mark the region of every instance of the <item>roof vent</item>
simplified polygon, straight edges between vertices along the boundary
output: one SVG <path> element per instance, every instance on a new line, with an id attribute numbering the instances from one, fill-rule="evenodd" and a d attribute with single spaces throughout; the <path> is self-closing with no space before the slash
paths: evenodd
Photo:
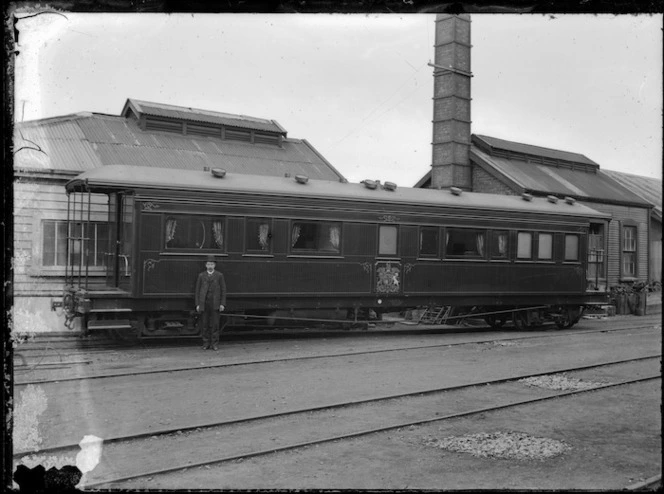
<path id="1" fill-rule="evenodd" d="M 453 195 L 458 196 L 462 194 L 462 189 L 461 189 L 457 187 L 452 187 L 451 186 L 450 191 Z"/>
<path id="2" fill-rule="evenodd" d="M 548 195 L 547 198 L 548 201 L 554 204 L 556 204 L 558 202 L 558 198 L 557 197 L 552 195 Z"/>
<path id="3" fill-rule="evenodd" d="M 397 186 L 396 184 L 392 182 L 386 181 L 383 186 L 383 189 L 387 190 L 392 191 L 396 190 Z"/>
<path id="4" fill-rule="evenodd" d="M 360 183 L 363 183 L 368 189 L 372 189 L 372 190 L 377 188 L 377 184 L 376 181 L 372 180 L 364 180 Z"/>
<path id="5" fill-rule="evenodd" d="M 307 176 L 301 175 L 296 175 L 295 178 L 296 181 L 301 184 L 306 184 L 308 181 L 309 180 Z"/>
<path id="6" fill-rule="evenodd" d="M 226 170 L 218 168 L 213 168 L 212 170 L 211 168 L 211 173 L 214 177 L 219 178 L 224 178 L 226 174 Z"/>
<path id="7" fill-rule="evenodd" d="M 531 194 L 527 193 L 523 193 L 522 195 L 522 199 L 526 201 L 532 201 L 533 197 Z"/>
<path id="8" fill-rule="evenodd" d="M 570 197 L 565 197 L 565 202 L 570 205 L 571 205 L 575 204 L 576 200 L 574 198 Z"/>

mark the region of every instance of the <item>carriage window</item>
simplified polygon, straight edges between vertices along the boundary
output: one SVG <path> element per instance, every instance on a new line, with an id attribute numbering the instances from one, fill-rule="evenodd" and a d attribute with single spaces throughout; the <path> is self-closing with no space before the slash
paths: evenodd
<path id="1" fill-rule="evenodd" d="M 339 223 L 321 222 L 302 222 L 298 221 L 293 223 L 291 231 L 291 243 L 292 251 L 312 251 L 326 253 L 339 253 L 341 242 L 341 226 Z"/>
<path id="2" fill-rule="evenodd" d="M 436 227 L 422 227 L 420 230 L 419 256 L 438 257 L 438 249 L 439 229 Z"/>
<path id="3" fill-rule="evenodd" d="M 381 225 L 379 228 L 379 246 L 378 255 L 397 255 L 397 227 L 388 225 Z"/>
<path id="4" fill-rule="evenodd" d="M 166 217 L 165 226 L 165 244 L 167 249 L 178 249 L 223 250 L 225 246 L 225 219 L 221 217 L 178 215 L 175 215 Z"/>
<path id="5" fill-rule="evenodd" d="M 517 239 L 517 259 L 532 259 L 532 233 L 526 232 L 518 232 Z"/>
<path id="6" fill-rule="evenodd" d="M 565 252 L 564 261 L 579 261 L 579 239 L 578 235 L 565 235 Z"/>
<path id="7" fill-rule="evenodd" d="M 486 250 L 485 245 L 486 235 L 484 231 L 465 229 L 447 228 L 445 233 L 446 257 L 457 257 L 484 258 Z"/>
<path id="8" fill-rule="evenodd" d="M 491 249 L 491 257 L 497 259 L 506 259 L 508 255 L 508 240 L 509 236 L 507 231 L 494 231 L 491 236 L 492 240 Z"/>
<path id="9" fill-rule="evenodd" d="M 540 233 L 538 236 L 538 259 L 543 260 L 552 260 L 553 256 L 553 235 L 549 233 Z"/>
<path id="10" fill-rule="evenodd" d="M 271 229 L 271 220 L 263 218 L 248 218 L 246 221 L 246 251 L 249 252 L 270 253 L 271 249 L 272 232 Z"/>

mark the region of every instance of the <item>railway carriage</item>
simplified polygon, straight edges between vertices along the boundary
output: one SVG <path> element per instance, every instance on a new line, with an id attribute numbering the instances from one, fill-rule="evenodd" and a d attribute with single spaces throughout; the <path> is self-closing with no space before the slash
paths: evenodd
<path id="1" fill-rule="evenodd" d="M 308 179 L 304 176 L 276 177 L 228 174 L 222 170 L 198 171 L 119 165 L 112 165 L 85 172 L 65 185 L 69 197 L 67 271 L 63 303 L 68 323 L 80 315 L 84 330 L 114 329 L 149 336 L 170 333 L 196 335 L 193 295 L 196 278 L 209 254 L 215 255 L 228 287 L 227 309 L 231 316 L 321 310 L 334 311 L 342 317 L 371 310 L 378 314 L 428 306 L 474 307 L 495 327 L 511 318 L 518 328 L 534 327 L 551 318 L 562 328 L 576 323 L 585 304 L 606 302 L 606 292 L 586 291 L 587 241 L 590 219 L 608 221 L 608 217 L 572 200 L 472 193 L 455 190 L 414 189 L 368 180 L 358 184 Z M 100 193 L 108 198 L 108 249 L 93 249 L 90 205 Z M 91 274 L 91 263 L 96 260 L 105 275 L 101 284 Z"/>

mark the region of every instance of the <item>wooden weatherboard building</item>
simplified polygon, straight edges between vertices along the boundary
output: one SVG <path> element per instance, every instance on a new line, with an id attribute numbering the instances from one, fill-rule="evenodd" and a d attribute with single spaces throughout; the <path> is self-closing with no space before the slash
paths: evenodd
<path id="1" fill-rule="evenodd" d="M 604 173 L 608 175 L 623 186 L 652 205 L 650 217 L 649 248 L 649 282 L 662 282 L 662 196 L 663 184 L 661 179 L 657 179 L 609 170 L 604 170 Z"/>
<path id="2" fill-rule="evenodd" d="M 287 176 L 304 175 L 312 179 L 346 182 L 345 178 L 306 140 L 288 137 L 286 130 L 274 120 L 257 118 L 128 99 L 119 116 L 87 112 L 19 123 L 14 127 L 14 223 L 13 322 L 15 331 L 21 333 L 65 332 L 63 313 L 51 303 L 62 296 L 65 271 L 67 234 L 66 223 L 68 201 L 63 184 L 82 172 L 112 164 L 196 170 L 223 169 L 230 173 L 270 176 Z M 86 235 L 91 238 L 90 274 L 102 282 L 105 275 L 104 267 L 108 237 L 108 207 L 106 195 L 94 196 L 91 207 L 93 223 Z"/>

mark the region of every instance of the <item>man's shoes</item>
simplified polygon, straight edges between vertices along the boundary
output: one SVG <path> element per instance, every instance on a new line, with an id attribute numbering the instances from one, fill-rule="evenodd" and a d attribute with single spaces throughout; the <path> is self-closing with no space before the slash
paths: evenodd
<path id="1" fill-rule="evenodd" d="M 210 348 L 210 346 L 208 345 L 203 345 L 202 349 L 205 350 L 211 349 Z"/>
<path id="2" fill-rule="evenodd" d="M 215 345 L 214 345 L 211 347 L 213 351 L 218 351 L 218 347 Z"/>

